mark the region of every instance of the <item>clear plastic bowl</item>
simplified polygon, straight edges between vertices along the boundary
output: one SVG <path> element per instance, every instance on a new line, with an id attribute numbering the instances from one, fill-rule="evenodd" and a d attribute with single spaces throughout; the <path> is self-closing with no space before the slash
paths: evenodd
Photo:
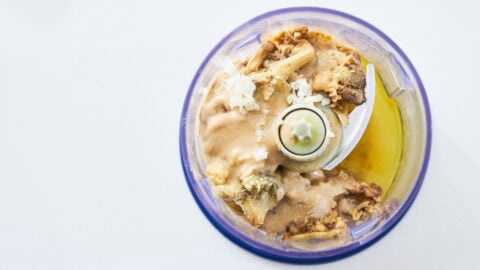
<path id="1" fill-rule="evenodd" d="M 408 210 L 418 193 L 425 175 L 429 159 L 431 140 L 431 122 L 429 106 L 423 85 L 411 62 L 398 46 L 382 32 L 368 23 L 356 17 L 334 10 L 310 7 L 296 7 L 272 11 L 252 19 L 234 30 L 218 43 L 208 55 L 201 65 L 192 81 L 185 100 L 180 123 L 180 143 L 181 159 L 186 179 L 192 194 L 203 213 L 218 230 L 228 238 L 245 249 L 271 259 L 294 263 L 312 263 L 330 261 L 358 252 L 378 240 L 396 225 Z M 329 34 L 341 42 L 360 51 L 363 56 L 374 64 L 390 96 L 397 100 L 401 115 L 404 132 L 404 144 L 400 166 L 392 185 L 384 198 L 384 203 L 397 206 L 386 218 L 365 223 L 357 227 L 350 228 L 351 241 L 342 243 L 327 241 L 321 245 L 310 247 L 299 247 L 268 235 L 250 225 L 241 218 L 232 213 L 222 200 L 216 197 L 212 192 L 209 182 L 205 179 L 204 166 L 197 136 L 197 114 L 202 98 L 202 93 L 208 86 L 213 76 L 224 66 L 226 59 L 238 58 L 249 54 L 260 42 L 260 35 L 287 27 L 293 24 L 302 24 Z"/>

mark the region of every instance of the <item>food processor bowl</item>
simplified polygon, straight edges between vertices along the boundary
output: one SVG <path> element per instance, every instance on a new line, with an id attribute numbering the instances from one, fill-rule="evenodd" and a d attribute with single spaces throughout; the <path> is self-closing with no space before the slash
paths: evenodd
<path id="1" fill-rule="evenodd" d="M 418 74 L 406 55 L 389 37 L 372 25 L 360 19 L 345 13 L 329 9 L 313 7 L 296 7 L 272 11 L 254 18 L 235 29 L 216 45 L 201 64 L 191 83 L 186 96 L 180 122 L 180 145 L 181 159 L 187 183 L 196 202 L 210 222 L 225 236 L 243 248 L 267 258 L 292 263 L 312 263 L 323 262 L 341 258 L 362 250 L 381 238 L 397 224 L 411 206 L 421 187 L 428 165 L 431 141 L 431 121 L 429 107 L 425 90 Z M 205 175 L 205 169 L 198 132 L 198 114 L 205 92 L 216 73 L 221 70 L 230 59 L 240 59 L 252 53 L 260 43 L 262 35 L 276 32 L 292 25 L 305 25 L 311 28 L 331 35 L 340 42 L 357 50 L 374 65 L 391 99 L 395 99 L 399 108 L 403 130 L 403 147 L 400 164 L 390 188 L 383 197 L 383 202 L 387 207 L 387 215 L 370 220 L 358 226 L 350 226 L 349 231 L 349 239 L 339 238 L 313 243 L 307 241 L 302 243 L 289 241 L 274 237 L 252 226 L 233 212 L 220 198 L 216 197 Z"/>

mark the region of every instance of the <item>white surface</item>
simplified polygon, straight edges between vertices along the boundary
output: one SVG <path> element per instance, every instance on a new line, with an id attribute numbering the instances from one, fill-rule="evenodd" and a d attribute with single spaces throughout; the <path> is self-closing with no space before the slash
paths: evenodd
<path id="1" fill-rule="evenodd" d="M 477 29 L 480 24 L 477 1 L 357 1 L 266 1 L 148 1 L 0 0 L 0 269 L 253 269 L 286 269 L 296 267 L 262 259 L 234 245 L 211 226 L 195 204 L 184 181 L 178 150 L 178 127 L 181 107 L 189 84 L 202 60 L 213 46 L 234 27 L 263 12 L 287 6 L 320 5 L 345 11 L 364 19 L 383 30 L 404 50 L 415 65 L 427 89 L 432 110 L 434 139 L 430 166 L 420 194 L 405 218 L 383 239 L 366 250 L 346 259 L 328 264 L 302 267 L 312 269 L 479 269 L 480 233 L 479 189 L 480 145 L 477 113 L 480 97 L 478 68 L 480 36 Z"/>

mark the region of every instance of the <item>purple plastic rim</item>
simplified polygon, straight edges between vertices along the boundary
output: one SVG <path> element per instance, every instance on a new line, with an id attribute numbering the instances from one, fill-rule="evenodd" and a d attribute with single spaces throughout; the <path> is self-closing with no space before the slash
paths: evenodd
<path id="1" fill-rule="evenodd" d="M 426 174 L 430 156 L 432 135 L 431 124 L 431 115 L 426 92 L 418 74 L 411 62 L 402 50 L 390 38 L 377 28 L 365 21 L 349 14 L 330 9 L 315 7 L 293 7 L 270 11 L 254 18 L 241 25 L 226 36 L 213 48 L 201 64 L 190 85 L 183 106 L 180 124 L 180 150 L 182 165 L 187 184 L 198 206 L 207 218 L 223 235 L 236 244 L 249 251 L 266 258 L 282 262 L 302 264 L 322 263 L 343 258 L 358 252 L 368 247 L 386 235 L 403 217 L 409 209 L 419 192 Z M 194 87 L 205 66 L 226 41 L 249 25 L 269 17 L 293 12 L 315 12 L 321 14 L 327 14 L 339 16 L 364 26 L 378 35 L 394 49 L 404 61 L 414 77 L 418 85 L 425 111 L 426 123 L 426 142 L 422 166 L 414 185 L 411 191 L 399 209 L 376 230 L 361 239 L 337 248 L 319 251 L 306 251 L 286 250 L 273 247 L 254 240 L 243 234 L 213 211 L 205 206 L 198 196 L 198 184 L 190 168 L 190 164 L 186 142 L 186 128 L 185 121 Z"/>

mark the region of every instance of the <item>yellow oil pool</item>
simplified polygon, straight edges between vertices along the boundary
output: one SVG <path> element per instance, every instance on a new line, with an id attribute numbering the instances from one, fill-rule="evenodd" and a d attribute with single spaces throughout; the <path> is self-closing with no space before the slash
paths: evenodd
<path id="1" fill-rule="evenodd" d="M 383 194 L 387 193 L 395 177 L 398 170 L 401 158 L 403 145 L 403 133 L 401 117 L 397 102 L 388 95 L 384 85 L 377 72 L 376 74 L 376 93 L 374 106 L 370 121 L 363 136 L 357 145 L 348 157 L 337 166 L 337 168 L 347 171 L 353 175 L 356 179 L 370 183 L 374 183 L 380 186 L 384 192 Z M 362 61 L 365 66 L 366 61 Z"/>

